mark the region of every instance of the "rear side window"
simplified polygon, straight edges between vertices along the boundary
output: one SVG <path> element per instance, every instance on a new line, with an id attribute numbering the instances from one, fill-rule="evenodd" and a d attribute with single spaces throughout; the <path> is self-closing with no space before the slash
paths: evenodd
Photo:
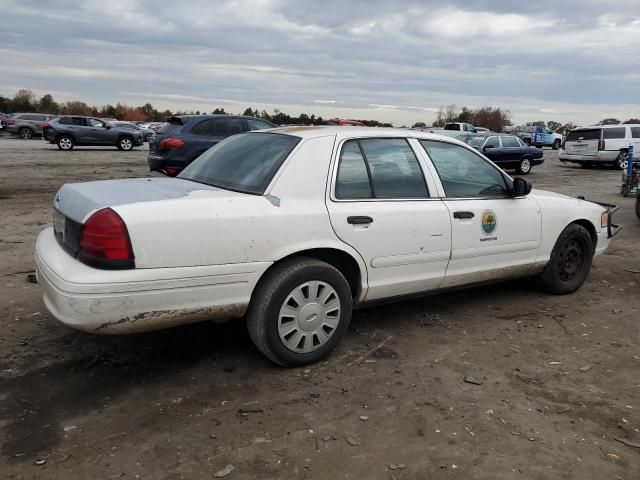
<path id="1" fill-rule="evenodd" d="M 86 126 L 87 124 L 86 119 L 83 117 L 71 117 L 71 121 L 70 124 L 80 126 Z"/>
<path id="2" fill-rule="evenodd" d="M 208 150 L 199 157 L 182 172 L 179 177 L 226 189 L 255 194 L 263 194 L 268 185 L 284 161 L 299 142 L 301 138 L 288 135 L 261 133 L 251 133 L 229 137 Z"/>
<path id="3" fill-rule="evenodd" d="M 500 171 L 495 168 L 481 157 L 467 148 L 454 144 L 443 142 L 424 140 L 420 140 L 421 145 L 425 148 L 437 171 L 446 194 L 450 198 L 487 197 L 506 196 L 505 180 Z"/>
<path id="4" fill-rule="evenodd" d="M 460 130 L 460 127 L 456 124 L 447 124 L 446 126 L 445 124 L 444 130 Z"/>
<path id="5" fill-rule="evenodd" d="M 584 129 L 582 130 L 574 130 L 569 132 L 566 139 L 567 142 L 581 140 L 599 140 L 600 138 L 602 129 Z"/>
<path id="6" fill-rule="evenodd" d="M 424 198 L 429 197 L 423 173 L 413 151 L 405 139 L 383 138 L 368 138 L 370 139 L 352 140 L 345 143 L 342 150 L 336 185 L 336 198 L 345 199 L 377 198 L 381 199 Z"/>
<path id="7" fill-rule="evenodd" d="M 161 135 L 168 135 L 178 128 L 182 125 L 178 120 L 172 120 L 162 124 L 162 126 L 158 129 L 157 133 Z"/>
<path id="8" fill-rule="evenodd" d="M 237 134 L 243 132 L 243 127 L 241 119 L 208 119 L 199 123 L 191 130 L 194 135 L 225 137 Z"/>
<path id="9" fill-rule="evenodd" d="M 502 138 L 501 136 L 502 147 L 505 148 L 520 148 L 520 145 L 517 139 L 514 137 L 503 136 Z"/>
<path id="10" fill-rule="evenodd" d="M 267 122 L 261 120 L 253 119 L 247 119 L 247 123 L 250 130 L 254 131 L 255 130 L 259 130 L 271 128 L 275 127 L 271 124 Z"/>
<path id="11" fill-rule="evenodd" d="M 632 137 L 635 138 L 640 138 L 640 127 L 631 127 Z"/>
<path id="12" fill-rule="evenodd" d="M 65 125 L 71 124 L 72 122 L 70 117 L 63 117 L 59 119 L 59 123 Z"/>
<path id="13" fill-rule="evenodd" d="M 603 129 L 603 135 L 604 139 L 624 139 L 626 136 L 626 127 L 619 127 L 615 128 L 607 128 Z"/>

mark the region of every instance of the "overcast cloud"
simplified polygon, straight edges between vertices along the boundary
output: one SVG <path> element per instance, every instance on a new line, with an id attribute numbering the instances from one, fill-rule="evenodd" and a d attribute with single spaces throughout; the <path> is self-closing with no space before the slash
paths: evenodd
<path id="1" fill-rule="evenodd" d="M 135 106 L 150 102 L 156 107 L 208 111 L 218 106 L 239 114 L 248 106 L 297 114 L 304 112 L 330 116 L 372 118 L 400 125 L 432 120 L 439 105 L 499 106 L 510 110 L 516 122 L 544 119 L 587 124 L 608 117 L 640 117 L 640 0 L 607 1 L 579 0 L 515 2 L 504 0 L 461 1 L 293 0 L 179 1 L 56 1 L 0 0 L 0 95 L 12 96 L 18 88 L 32 88 L 38 95 L 49 92 L 59 101 L 77 99 L 98 105 L 122 101 Z"/>

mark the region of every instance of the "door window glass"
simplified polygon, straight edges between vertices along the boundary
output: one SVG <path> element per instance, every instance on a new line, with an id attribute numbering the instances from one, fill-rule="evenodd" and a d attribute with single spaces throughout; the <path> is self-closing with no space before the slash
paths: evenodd
<path id="1" fill-rule="evenodd" d="M 421 140 L 420 142 L 427 152 L 438 173 L 447 197 L 454 198 L 506 196 L 507 191 L 504 178 L 501 172 L 472 151 L 459 145 L 444 142 Z"/>
<path id="2" fill-rule="evenodd" d="M 370 171 L 373 186 L 372 191 L 376 198 L 424 198 L 428 196 L 425 180 L 417 159 L 408 142 L 404 139 L 385 138 L 385 139 L 370 138 L 359 140 Z"/>
<path id="3" fill-rule="evenodd" d="M 336 183 L 335 196 L 339 199 L 361 199 L 372 198 L 372 194 L 366 165 L 357 141 L 347 141 L 342 149 Z"/>
<path id="4" fill-rule="evenodd" d="M 247 123 L 250 130 L 255 131 L 253 130 L 258 130 L 272 128 L 274 126 L 267 122 L 261 120 L 251 119 L 247 119 Z"/>
<path id="5" fill-rule="evenodd" d="M 626 127 L 617 127 L 615 128 L 604 128 L 603 131 L 603 135 L 604 139 L 621 139 L 625 138 L 626 134 Z"/>
<path id="6" fill-rule="evenodd" d="M 502 136 L 501 139 L 503 149 L 504 148 L 518 148 L 521 146 L 520 145 L 515 137 Z"/>
<path id="7" fill-rule="evenodd" d="M 497 136 L 493 136 L 488 139 L 485 145 L 485 147 L 487 147 L 500 148 L 500 144 L 499 140 Z"/>

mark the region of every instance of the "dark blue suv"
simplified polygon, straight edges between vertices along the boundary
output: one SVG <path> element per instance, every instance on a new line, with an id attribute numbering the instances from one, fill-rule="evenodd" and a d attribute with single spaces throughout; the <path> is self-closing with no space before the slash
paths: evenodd
<path id="1" fill-rule="evenodd" d="M 175 176 L 183 169 L 200 155 L 218 142 L 230 136 L 248 131 L 272 128 L 276 126 L 265 120 L 253 117 L 226 115 L 184 115 L 170 117 L 149 141 L 149 151 L 148 162 L 151 171 L 158 171 L 170 176 Z"/>

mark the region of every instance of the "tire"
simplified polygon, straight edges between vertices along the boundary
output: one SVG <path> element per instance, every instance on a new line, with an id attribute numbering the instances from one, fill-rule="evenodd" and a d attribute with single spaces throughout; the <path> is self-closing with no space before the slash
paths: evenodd
<path id="1" fill-rule="evenodd" d="M 629 187 L 627 185 L 623 184 L 622 186 L 621 184 L 621 195 L 624 197 L 628 197 L 628 195 L 630 191 Z"/>
<path id="2" fill-rule="evenodd" d="M 23 139 L 28 140 L 32 139 L 34 134 L 33 130 L 27 127 L 21 127 L 18 132 L 19 136 Z"/>
<path id="3" fill-rule="evenodd" d="M 640 197 L 639 195 L 636 199 L 635 208 L 635 212 L 638 219 L 640 219 Z"/>
<path id="4" fill-rule="evenodd" d="M 319 361 L 333 350 L 347 330 L 350 324 L 353 304 L 351 290 L 347 281 L 340 271 L 326 263 L 310 257 L 295 257 L 275 266 L 260 281 L 253 294 L 247 314 L 247 328 L 252 341 L 261 352 L 275 363 L 285 367 L 301 366 Z"/>
<path id="5" fill-rule="evenodd" d="M 517 168 L 517 173 L 521 175 L 528 175 L 531 171 L 533 165 L 532 160 L 530 157 L 524 157 L 520 162 Z"/>
<path id="6" fill-rule="evenodd" d="M 561 143 L 561 141 L 557 139 L 556 139 L 553 144 L 552 147 L 553 150 L 557 150 L 560 149 Z"/>
<path id="7" fill-rule="evenodd" d="M 146 142 L 150 142 L 151 139 L 154 134 L 150 133 L 146 135 L 145 140 Z"/>
<path id="8" fill-rule="evenodd" d="M 626 170 L 626 169 L 628 165 L 628 152 L 625 150 L 620 151 L 620 152 L 613 165 L 614 168 L 620 170 Z"/>
<path id="9" fill-rule="evenodd" d="M 59 149 L 65 151 L 69 151 L 73 149 L 74 147 L 74 141 L 72 137 L 68 135 L 61 135 L 56 139 L 56 143 Z"/>
<path id="10" fill-rule="evenodd" d="M 549 261 L 542 272 L 536 278 L 538 286 L 543 290 L 549 293 L 560 295 L 572 293 L 582 286 L 589 274 L 591 267 L 594 251 L 594 246 L 591 237 L 585 227 L 577 224 L 570 224 L 561 233 L 554 247 Z"/>
<path id="11" fill-rule="evenodd" d="M 133 149 L 134 143 L 133 138 L 128 136 L 123 136 L 118 139 L 117 147 L 119 150 L 126 151 L 130 151 Z"/>
<path id="12" fill-rule="evenodd" d="M 593 166 L 592 163 L 588 162 L 584 162 L 580 163 L 580 166 L 584 168 L 591 168 Z"/>

